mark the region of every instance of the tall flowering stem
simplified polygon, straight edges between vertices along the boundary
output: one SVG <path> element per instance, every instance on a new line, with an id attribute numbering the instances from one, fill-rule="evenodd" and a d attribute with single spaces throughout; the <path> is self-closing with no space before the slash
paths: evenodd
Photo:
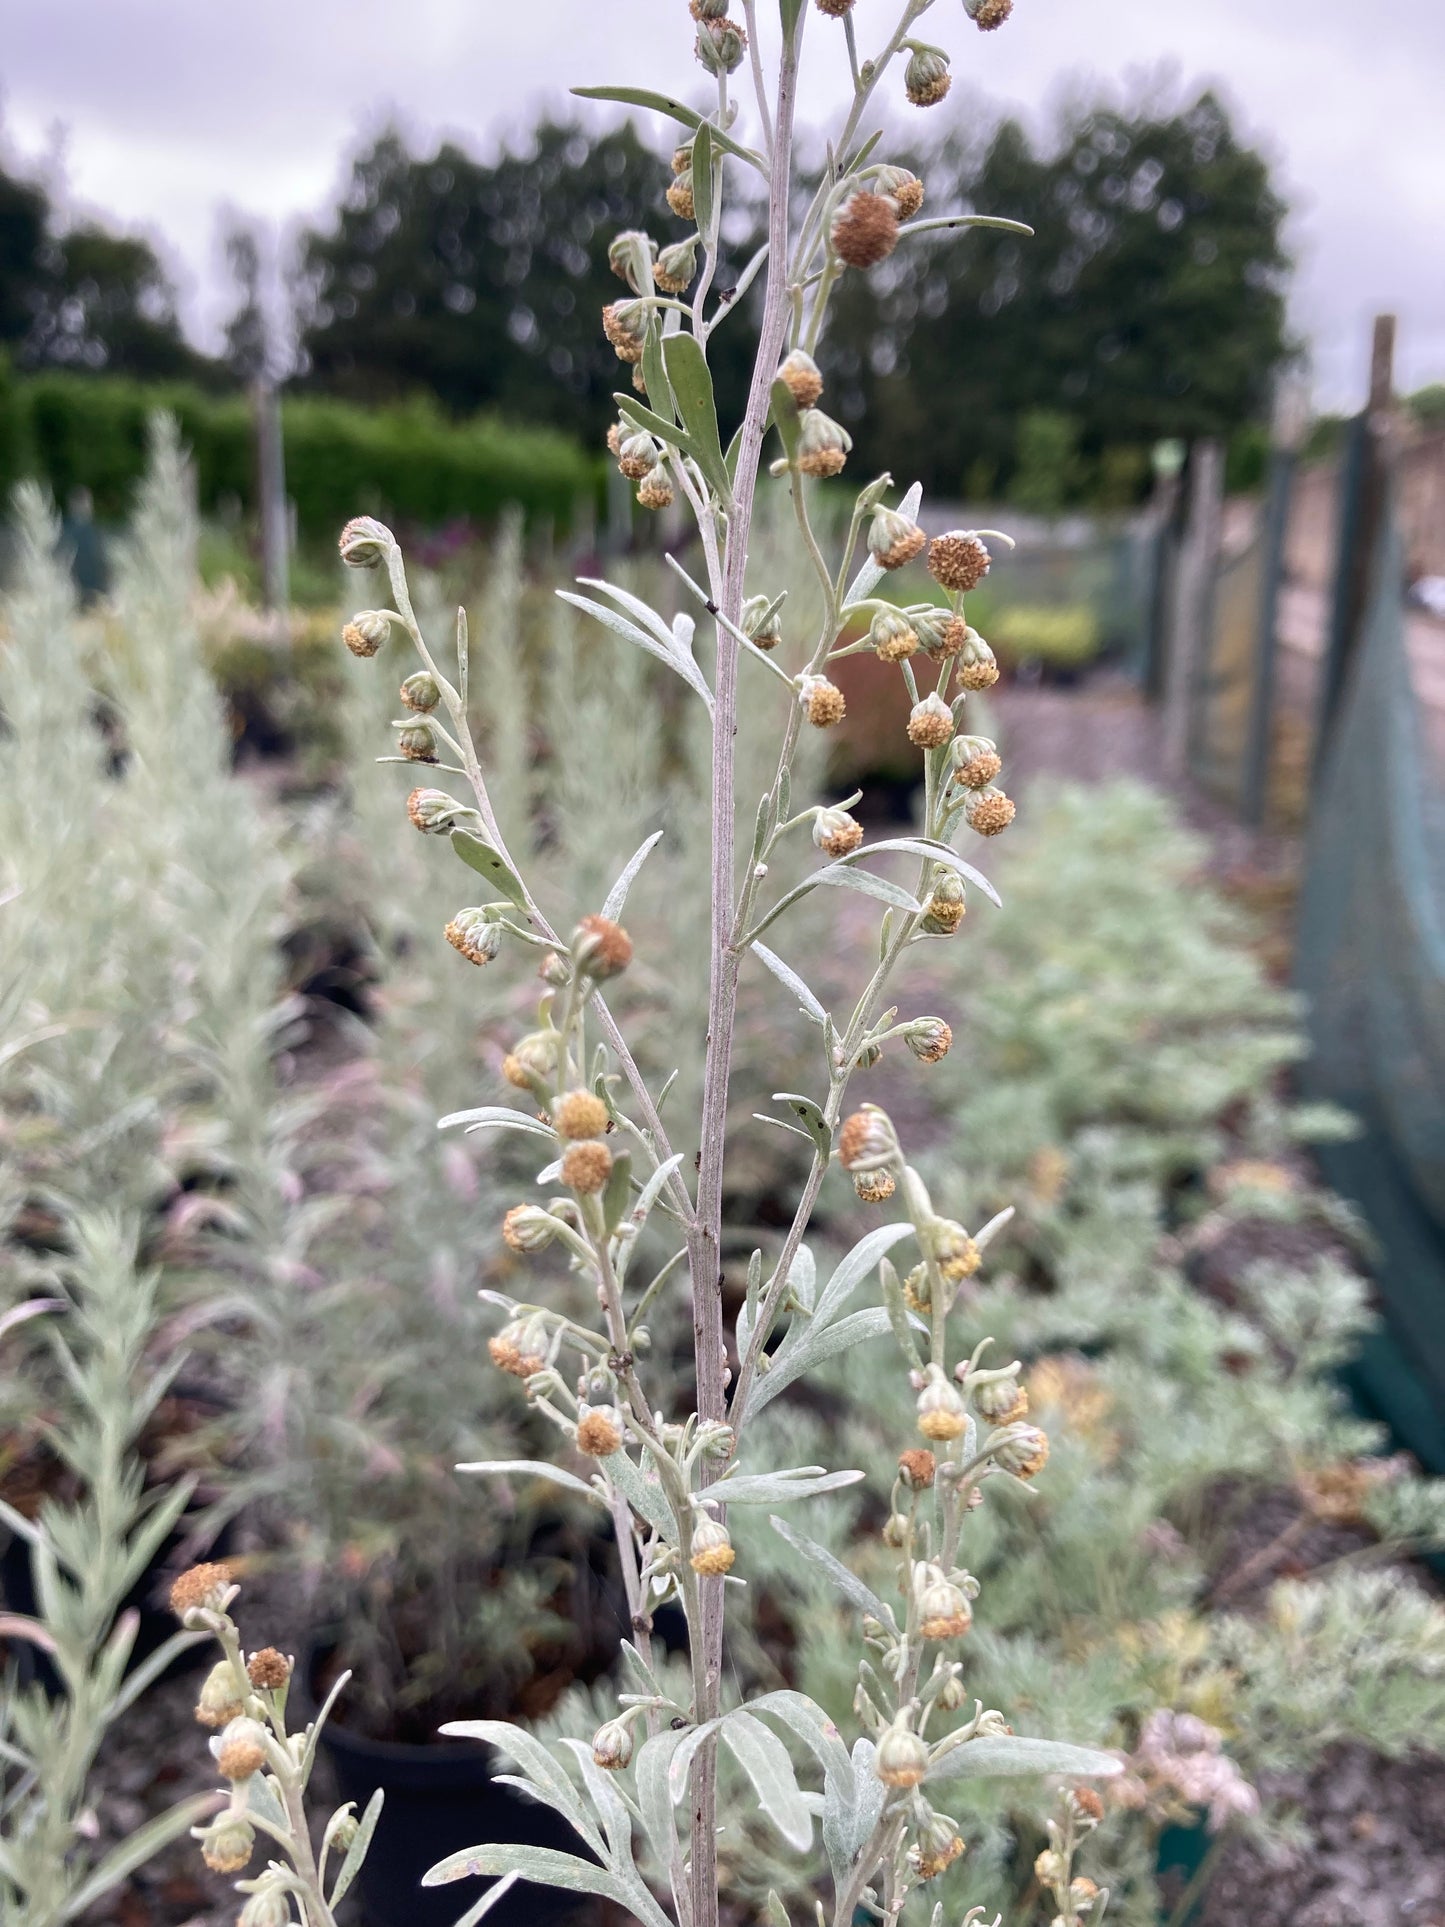
<path id="1" fill-rule="evenodd" d="M 1007 536 L 956 529 L 926 542 L 917 487 L 900 496 L 886 473 L 856 493 L 841 546 L 815 526 L 815 491 L 845 470 L 851 439 L 821 408 L 827 309 L 843 275 L 867 272 L 919 233 L 986 221 L 966 212 L 917 221 L 925 185 L 859 136 L 866 107 L 891 75 L 916 107 L 948 94 L 948 56 L 911 36 L 935 0 L 908 0 L 876 55 L 860 60 L 851 0 L 815 0 L 825 29 L 846 35 L 854 89 L 809 207 L 795 219 L 795 106 L 808 7 L 780 0 L 774 62 L 760 42 L 761 0 L 730 21 L 721 0 L 691 0 L 693 46 L 716 94 L 707 114 L 632 88 L 581 90 L 656 108 L 681 124 L 667 209 L 693 231 L 664 246 L 642 231 L 617 235 L 608 257 L 626 291 L 603 311 L 602 329 L 629 375 L 608 446 L 644 509 L 685 501 L 696 527 L 697 560 L 673 563 L 692 601 L 670 620 L 622 586 L 584 580 L 563 599 L 676 674 L 710 713 L 712 737 L 708 1016 L 700 1113 L 674 1151 L 654 1095 L 603 996 L 634 959 L 624 906 L 657 834 L 625 863 L 603 904 L 550 907 L 512 859 L 468 722 L 468 632 L 460 611 L 453 680 L 418 624 L 399 547 L 388 528 L 364 517 L 342 531 L 341 556 L 355 568 L 384 570 L 393 608 L 360 611 L 343 634 L 357 655 L 373 655 L 399 623 L 422 665 L 403 685 L 397 759 L 464 779 L 466 795 L 423 785 L 405 803 L 417 831 L 446 842 L 486 889 L 447 924 L 446 939 L 474 967 L 531 946 L 545 987 L 537 1028 L 516 1040 L 502 1068 L 521 1104 L 486 1102 L 442 1121 L 445 1127 L 515 1131 L 536 1142 L 545 1202 L 518 1203 L 500 1230 L 518 1256 L 561 1255 L 596 1312 L 564 1311 L 544 1286 L 534 1300 L 484 1292 L 504 1313 L 489 1354 L 557 1433 L 570 1465 L 483 1463 L 464 1473 L 545 1475 L 603 1507 L 615 1531 L 630 1619 L 616 1717 L 556 1757 L 520 1728 L 486 1720 L 445 1729 L 502 1747 L 535 1795 L 564 1815 L 591 1857 L 486 1842 L 436 1866 L 429 1885 L 483 1875 L 601 1893 L 649 1927 L 716 1927 L 719 1887 L 718 1749 L 733 1753 L 814 1893 L 830 1888 L 833 1927 L 851 1927 L 859 1908 L 893 1927 L 909 1895 L 958 1860 L 966 1843 L 933 1784 L 963 1773 L 1113 1774 L 1113 1757 L 1013 1735 L 999 1712 L 968 1703 L 949 1646 L 968 1635 L 977 1586 L 961 1562 L 969 1514 L 998 1482 L 1027 1490 L 1048 1458 L 1014 1365 L 986 1365 L 987 1338 L 960 1339 L 972 1276 L 1008 1214 L 973 1234 L 936 1211 L 883 1111 L 844 1111 L 851 1072 L 897 1043 L 926 1068 L 950 1049 L 950 1024 L 885 1007 L 891 977 L 915 943 L 955 938 L 972 892 L 994 892 L 955 844 L 962 831 L 994 836 L 1013 818 L 994 743 L 964 728 L 966 702 L 999 674 L 964 605 Z M 916 1395 L 921 1443 L 902 1451 L 884 1540 L 897 1561 L 897 1603 L 884 1601 L 780 1515 L 775 1530 L 863 1608 L 856 1747 L 801 1693 L 723 1704 L 725 1586 L 739 1579 L 727 1518 L 740 1504 L 783 1508 L 859 1481 L 861 1470 L 755 1465 L 743 1453 L 750 1420 L 806 1371 L 852 1344 L 891 1336 Z M 820 1035 L 818 1092 L 780 1098 L 814 1154 L 791 1223 L 769 1262 L 754 1252 L 737 1329 L 724 1323 L 721 1230 L 738 982 L 755 965 L 777 976 Z M 867 648 L 904 678 L 924 781 L 919 833 L 867 843 L 848 801 L 795 803 L 792 781 L 804 730 L 835 726 L 847 706 L 831 664 Z M 826 884 L 882 903 L 872 963 L 838 1015 L 770 947 L 797 902 Z M 786 489 L 821 608 L 816 630 L 799 634 L 780 594 L 749 574 L 750 535 L 770 437 L 769 477 Z M 775 765 L 746 853 L 737 846 L 737 748 L 744 676 L 782 679 L 790 696 Z M 897 1215 L 859 1241 L 820 1289 L 804 1238 L 823 1185 L 836 1169 L 867 1205 L 896 1204 Z M 648 1309 L 686 1282 L 691 1294 L 696 1404 L 675 1413 L 670 1384 L 649 1374 Z M 767 239 L 728 291 L 717 287 L 725 196 L 736 169 L 750 168 L 767 186 Z M 743 418 L 725 433 L 717 414 L 707 347 L 719 325 L 738 326 L 757 285 L 757 345 Z M 691 1670 L 686 1699 L 669 1691 L 653 1650 L 652 1613 L 666 1601 L 685 1614 Z M 770 877 L 779 853 L 808 834 L 821 864 L 781 895 Z M 797 1779 L 799 1753 L 821 1774 L 826 1868 L 814 1866 L 814 1815 Z M 1103 1913 L 1069 1871 L 1064 1927 Z M 890 592 L 905 569 L 925 562 L 932 580 L 917 601 Z M 964 10 L 985 31 L 1007 18 L 1010 0 L 982 0 Z M 712 624 L 712 676 L 692 651 L 698 620 Z M 751 79 L 753 126 L 732 90 Z M 908 1244 L 914 1259 L 901 1278 L 889 1254 Z M 874 1303 L 845 1310 L 868 1280 Z"/>
<path id="2" fill-rule="evenodd" d="M 194 1713 L 201 1726 L 212 1730 L 210 1748 L 221 1787 L 216 1812 L 191 1830 L 207 1866 L 214 1872 L 239 1875 L 234 1887 L 244 1897 L 236 1927 L 336 1927 L 336 1911 L 361 1870 L 384 1800 L 379 1790 L 359 1817 L 349 1801 L 329 1814 L 318 1847 L 312 1839 L 306 1799 L 322 1728 L 348 1676 L 343 1674 L 314 1721 L 293 1732 L 286 1713 L 295 1662 L 271 1647 L 246 1653 L 229 1609 L 239 1590 L 231 1565 L 218 1561 L 191 1568 L 176 1580 L 169 1603 L 185 1628 L 214 1638 L 220 1653 L 201 1686 Z"/>

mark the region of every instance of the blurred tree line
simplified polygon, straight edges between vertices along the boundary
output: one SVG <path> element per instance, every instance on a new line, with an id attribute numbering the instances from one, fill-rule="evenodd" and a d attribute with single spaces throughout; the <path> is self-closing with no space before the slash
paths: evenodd
<path id="1" fill-rule="evenodd" d="M 224 379 L 225 370 L 186 342 L 177 315 L 174 289 L 153 247 L 143 238 L 112 234 L 93 221 L 62 227 L 43 185 L 0 167 L 0 349 L 23 371 L 63 369 L 124 374 L 146 380 L 190 379 L 213 383 Z"/>
<path id="2" fill-rule="evenodd" d="M 909 242 L 872 276 L 845 276 L 827 349 L 828 405 L 856 435 L 859 470 L 892 464 L 946 497 L 1004 495 L 1047 514 L 1075 502 L 1128 503 L 1146 488 L 1153 442 L 1216 433 L 1255 446 L 1273 371 L 1286 356 L 1284 208 L 1263 156 L 1240 139 L 1222 102 L 1208 91 L 1183 108 L 1074 103 L 1042 142 L 1007 118 L 980 139 L 955 134 L 911 153 L 884 148 L 925 178 L 928 214 L 971 208 L 1028 222 L 1032 240 L 990 232 Z M 288 290 L 289 386 L 370 404 L 427 393 L 457 417 L 483 410 L 582 431 L 600 444 L 621 370 L 598 327 L 598 310 L 620 290 L 606 263 L 607 242 L 620 227 L 643 227 L 665 244 L 688 231 L 664 205 L 669 167 L 629 123 L 607 131 L 545 121 L 522 150 L 481 161 L 451 142 L 423 155 L 390 128 L 357 157 L 335 213 L 300 237 Z M 143 376 L 249 379 L 269 362 L 255 238 L 234 230 L 226 244 L 238 292 L 224 357 L 207 365 L 180 335 L 171 288 L 150 246 L 89 227 L 58 233 L 39 186 L 0 175 L 0 339 L 20 368 L 88 367 Z M 724 410 L 741 406 L 748 350 L 744 327 L 714 336 L 714 372 Z M 735 208 L 717 286 L 725 287 L 756 245 L 760 208 Z"/>

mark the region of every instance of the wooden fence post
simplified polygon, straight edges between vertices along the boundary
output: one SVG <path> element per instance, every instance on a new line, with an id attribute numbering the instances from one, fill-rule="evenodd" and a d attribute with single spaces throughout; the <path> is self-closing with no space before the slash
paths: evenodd
<path id="1" fill-rule="evenodd" d="M 289 517 L 286 497 L 284 455 L 279 397 L 273 384 L 262 376 L 253 383 L 252 396 L 258 490 L 258 508 L 264 604 L 272 615 L 284 620 L 289 612 Z"/>
<path id="2" fill-rule="evenodd" d="M 1261 827 L 1267 805 L 1278 644 L 1278 611 L 1293 486 L 1306 423 L 1306 398 L 1298 380 L 1287 378 L 1276 395 L 1266 498 L 1261 525 L 1261 581 L 1259 614 L 1241 792 L 1241 821 L 1252 828 Z"/>
<path id="3" fill-rule="evenodd" d="M 1221 541 L 1223 494 L 1224 454 L 1222 442 L 1211 438 L 1194 443 L 1186 477 L 1187 501 L 1184 532 L 1173 587 L 1168 654 L 1164 667 L 1163 763 L 1165 775 L 1175 782 L 1186 775 L 1192 743 L 1195 710 L 1209 621 L 1214 573 Z"/>
<path id="4" fill-rule="evenodd" d="M 1169 652 L 1173 583 L 1179 543 L 1181 472 L 1185 456 L 1184 444 L 1174 440 L 1157 443 L 1153 452 L 1154 485 L 1146 522 L 1147 564 L 1144 614 L 1145 630 L 1141 682 L 1144 697 L 1151 703 L 1160 703 L 1164 697 L 1165 669 Z"/>
<path id="5" fill-rule="evenodd" d="M 1313 765 L 1314 776 L 1318 778 L 1335 718 L 1361 634 L 1370 584 L 1370 572 L 1383 510 L 1387 465 L 1387 440 L 1391 421 L 1396 317 L 1382 314 L 1375 319 L 1372 340 L 1369 395 L 1366 410 L 1350 422 L 1341 467 L 1337 522 L 1336 566 L 1321 673 Z"/>

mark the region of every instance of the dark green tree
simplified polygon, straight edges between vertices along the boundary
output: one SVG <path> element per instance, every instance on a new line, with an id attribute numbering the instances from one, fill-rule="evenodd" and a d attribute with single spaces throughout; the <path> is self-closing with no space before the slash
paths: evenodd
<path id="1" fill-rule="evenodd" d="M 910 446 L 911 468 L 940 493 L 1008 486 L 1021 460 L 1017 424 L 1041 413 L 1072 418 L 1079 488 L 1098 477 L 1106 451 L 1143 450 L 1159 438 L 1225 435 L 1264 411 L 1272 373 L 1287 354 L 1281 226 L 1286 211 L 1262 155 L 1241 142 L 1219 98 L 1207 91 L 1178 113 L 1077 106 L 1064 117 L 1048 152 L 1037 151 L 1017 122 L 1004 121 L 981 155 L 947 144 L 915 163 L 928 183 L 928 213 L 969 206 L 1029 223 L 1033 239 L 987 232 L 904 247 L 870 280 L 850 276 L 833 343 L 839 412 L 855 429 L 864 466 L 884 447 Z"/>
<path id="2" fill-rule="evenodd" d="M 606 262 L 606 244 L 620 227 L 647 227 L 663 242 L 685 231 L 664 206 L 667 163 L 643 144 L 631 124 L 600 135 L 548 121 L 536 130 L 528 151 L 483 164 L 448 142 L 428 158 L 413 155 L 398 132 L 389 130 L 355 161 L 348 191 L 330 230 L 305 236 L 298 298 L 304 378 L 311 385 L 363 399 L 428 388 L 456 413 L 482 408 L 575 426 L 580 402 L 599 436 L 611 414 L 610 395 L 626 375 L 600 332 L 599 310 L 622 291 Z"/>
<path id="3" fill-rule="evenodd" d="M 150 243 L 136 237 L 114 235 L 91 223 L 47 239 L 40 252 L 38 275 L 33 286 L 31 323 L 19 355 L 23 367 L 64 367 L 129 375 L 141 379 L 204 378 L 213 366 L 186 342 L 176 313 L 174 289 Z"/>
<path id="4" fill-rule="evenodd" d="M 40 276 L 40 256 L 46 237 L 47 201 L 43 190 L 35 184 L 0 170 L 0 343 L 15 348 L 27 335 L 33 316 L 33 298 Z"/>
<path id="5" fill-rule="evenodd" d="M 0 169 L 0 346 L 9 347 L 15 364 L 21 371 L 52 367 L 125 374 L 144 379 L 212 378 L 215 366 L 186 343 L 176 312 L 174 290 L 154 249 L 144 239 L 116 235 L 91 222 L 60 231 L 43 186 Z"/>

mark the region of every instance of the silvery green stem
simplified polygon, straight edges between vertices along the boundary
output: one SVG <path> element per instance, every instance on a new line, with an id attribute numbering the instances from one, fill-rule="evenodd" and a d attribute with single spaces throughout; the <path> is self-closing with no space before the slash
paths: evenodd
<path id="1" fill-rule="evenodd" d="M 689 1235 L 698 1413 L 704 1421 L 726 1418 L 726 1396 L 720 1245 L 723 1158 L 740 952 L 735 946 L 735 749 L 739 645 L 727 627 L 718 625 L 713 745 L 710 1012 L 704 1080 L 696 1222 Z M 781 356 L 790 308 L 787 272 L 789 205 L 798 52 L 806 10 L 789 38 L 785 37 L 780 64 L 769 185 L 769 265 L 759 343 L 743 422 L 724 560 L 722 612 L 732 626 L 741 621 L 755 490 L 774 374 Z M 716 1852 L 716 1747 L 704 1746 L 696 1757 L 690 1789 L 692 1927 L 716 1927 L 718 1908 Z M 723 1584 L 719 1578 L 701 1580 L 699 1620 L 690 1630 L 702 1649 L 695 1717 L 700 1723 L 716 1716 L 719 1706 L 723 1639 Z"/>
<path id="2" fill-rule="evenodd" d="M 302 1789 L 296 1777 L 288 1775 L 283 1788 L 284 1803 L 291 1832 L 291 1855 L 296 1872 L 304 1891 L 304 1906 L 308 1927 L 335 1927 L 335 1918 L 322 1893 L 311 1843 Z"/>

